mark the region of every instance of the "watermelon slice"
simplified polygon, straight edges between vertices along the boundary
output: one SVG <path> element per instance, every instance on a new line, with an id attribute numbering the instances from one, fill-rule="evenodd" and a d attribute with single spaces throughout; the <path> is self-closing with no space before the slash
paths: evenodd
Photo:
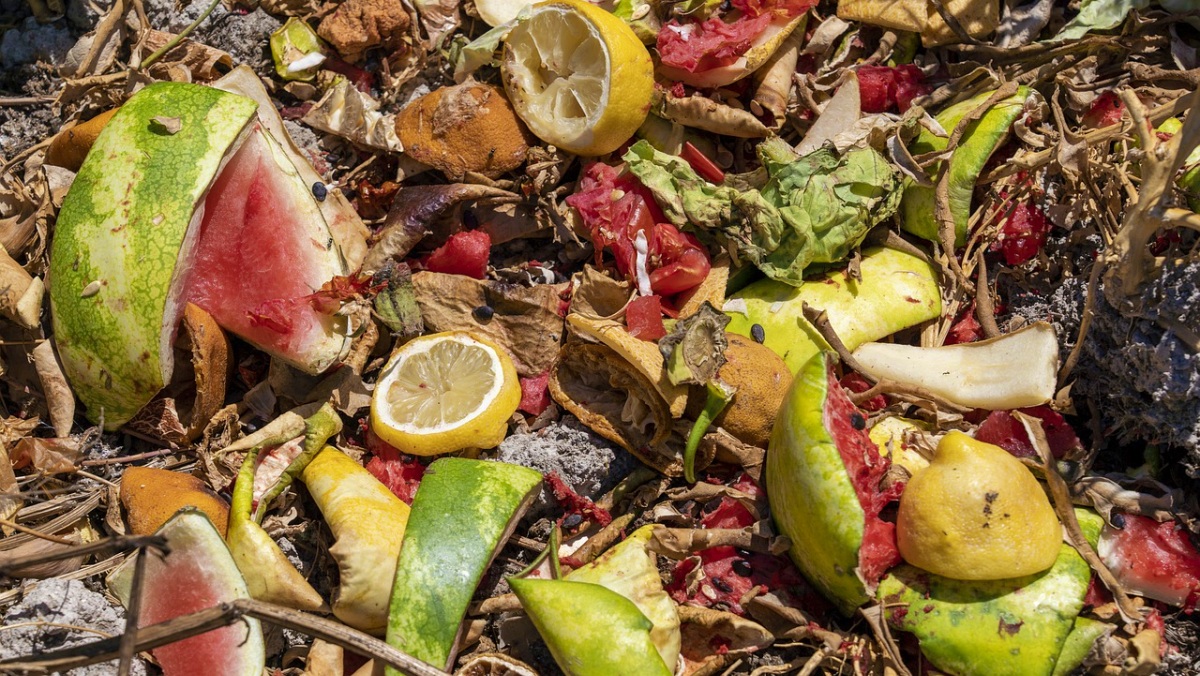
<path id="1" fill-rule="evenodd" d="M 327 369 L 338 357 L 345 339 L 337 317 L 318 312 L 309 298 L 326 282 L 345 271 L 310 187 L 303 183 L 275 140 L 256 123 L 239 149 L 232 156 L 207 194 L 191 269 L 185 284 L 187 299 L 209 312 L 222 327 L 300 369 L 316 373 Z"/>
<path id="2" fill-rule="evenodd" d="M 68 193 L 58 218 L 51 256 L 51 309 L 56 341 L 66 374 L 92 418 L 111 430 L 125 423 L 169 381 L 174 370 L 172 346 L 185 301 L 191 300 L 214 316 L 222 327 L 309 373 L 319 373 L 335 363 L 350 345 L 342 321 L 320 313 L 306 298 L 334 276 L 346 274 L 345 261 L 309 185 L 264 124 L 257 121 L 255 100 L 209 87 L 169 82 L 151 84 L 130 98 L 100 134 Z"/>
<path id="3" fill-rule="evenodd" d="M 173 517 L 157 532 L 166 538 L 169 552 L 165 557 L 151 552 L 145 564 L 141 588 L 139 627 L 148 626 L 249 596 L 246 585 L 219 533 L 203 512 L 186 507 Z M 265 646 L 260 621 L 246 616 L 239 622 L 156 648 L 152 652 L 166 676 L 210 675 L 215 674 L 255 676 L 262 674 L 265 663 Z M 131 558 L 113 573 L 109 583 L 114 594 L 128 607 L 135 565 Z"/>

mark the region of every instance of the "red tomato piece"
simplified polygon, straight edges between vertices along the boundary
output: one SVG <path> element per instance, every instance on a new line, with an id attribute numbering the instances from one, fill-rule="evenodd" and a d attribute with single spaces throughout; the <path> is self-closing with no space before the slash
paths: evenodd
<path id="1" fill-rule="evenodd" d="M 625 318 L 627 329 L 632 336 L 642 340 L 655 341 L 666 335 L 662 317 L 663 310 L 660 296 L 644 296 L 632 300 L 626 307 Z"/>

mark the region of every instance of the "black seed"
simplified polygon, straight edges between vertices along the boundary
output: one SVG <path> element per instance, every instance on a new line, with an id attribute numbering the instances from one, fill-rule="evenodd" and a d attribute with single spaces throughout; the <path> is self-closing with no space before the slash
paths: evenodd
<path id="1" fill-rule="evenodd" d="M 473 316 L 480 321 L 486 321 L 491 319 L 494 315 L 494 309 L 488 305 L 482 305 L 475 308 L 472 312 Z"/>
<path id="2" fill-rule="evenodd" d="M 755 554 L 749 550 L 738 548 L 736 552 L 738 556 L 744 559 L 750 559 Z"/>
<path id="3" fill-rule="evenodd" d="M 583 519 L 581 515 L 577 513 L 572 513 L 565 517 L 562 523 L 562 526 L 569 529 L 577 527 L 581 523 Z"/>
<path id="4" fill-rule="evenodd" d="M 751 565 L 748 561 L 737 559 L 732 564 L 732 570 L 738 575 L 742 577 L 751 577 L 753 570 Z"/>
<path id="5" fill-rule="evenodd" d="M 705 503 L 702 507 L 702 511 L 707 514 L 713 512 L 721 505 L 722 499 L 718 497 L 711 500 Z"/>
<path id="6" fill-rule="evenodd" d="M 851 413 L 850 419 L 852 426 L 855 430 L 864 430 L 866 427 L 866 420 L 862 414 L 856 411 Z"/>
<path id="7" fill-rule="evenodd" d="M 712 582 L 715 587 L 722 592 L 727 593 L 732 592 L 733 588 L 720 577 L 712 577 Z"/>
<path id="8" fill-rule="evenodd" d="M 1116 512 L 1111 512 L 1109 520 L 1112 526 L 1118 529 L 1123 529 L 1127 523 L 1124 515 Z"/>
<path id="9" fill-rule="evenodd" d="M 762 325 L 756 323 L 751 326 L 751 336 L 754 341 L 761 344 L 765 341 L 765 331 Z"/>
<path id="10" fill-rule="evenodd" d="M 464 226 L 468 229 L 472 230 L 477 228 L 479 224 L 479 221 L 477 216 L 473 210 L 465 210 L 462 217 Z"/>
<path id="11" fill-rule="evenodd" d="M 312 194 L 317 201 L 322 202 L 327 198 L 327 189 L 324 183 L 317 181 L 312 186 Z"/>

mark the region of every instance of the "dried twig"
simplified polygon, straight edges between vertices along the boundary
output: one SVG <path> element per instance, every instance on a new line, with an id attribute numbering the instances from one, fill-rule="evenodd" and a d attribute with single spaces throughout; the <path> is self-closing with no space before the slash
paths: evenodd
<path id="1" fill-rule="evenodd" d="M 336 622 L 314 615 L 250 599 L 239 599 L 150 626 L 136 629 L 134 646 L 137 651 L 146 651 L 237 622 L 247 615 L 286 628 L 296 630 L 338 645 L 392 667 L 409 676 L 444 676 L 445 672 L 418 660 L 369 635 Z M 10 673 L 36 674 L 63 671 L 116 659 L 119 653 L 121 637 L 113 637 L 65 649 L 47 652 L 34 656 L 0 662 L 0 670 Z"/>
<path id="2" fill-rule="evenodd" d="M 1142 619 L 1139 609 L 1132 601 L 1123 586 L 1103 562 L 1095 550 L 1083 534 L 1075 513 L 1069 487 L 1058 471 L 1057 464 L 1051 451 L 1040 420 L 1019 411 L 1012 411 L 1013 416 L 1022 423 L 1040 458 L 1043 472 L 1050 490 L 1053 505 L 1066 534 L 1067 540 L 1087 563 L 1110 591 L 1124 620 L 1128 622 L 1136 622 Z"/>
<path id="3" fill-rule="evenodd" d="M 150 547 L 163 551 L 167 551 L 166 539 L 157 535 L 147 535 L 145 536 L 117 536 L 91 543 L 70 548 L 18 559 L 0 560 L 0 574 L 12 570 L 60 560 L 68 559 L 95 553 L 110 551 L 126 551 L 137 548 L 142 549 Z M 69 542 L 65 544 L 75 544 Z"/>
<path id="4" fill-rule="evenodd" d="M 987 268 L 983 249 L 977 249 L 977 278 L 975 298 L 975 313 L 986 338 L 998 337 L 1001 333 L 995 321 L 995 311 L 992 299 L 992 294 L 988 279 Z"/>

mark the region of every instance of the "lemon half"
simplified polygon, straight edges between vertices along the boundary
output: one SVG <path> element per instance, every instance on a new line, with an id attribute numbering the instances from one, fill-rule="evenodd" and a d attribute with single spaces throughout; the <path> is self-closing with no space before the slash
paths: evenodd
<path id="1" fill-rule="evenodd" d="M 519 404 L 522 394 L 514 364 L 504 350 L 491 342 L 464 332 L 446 332 L 417 338 L 401 347 L 383 369 L 372 396 L 370 426 L 377 436 L 403 452 L 418 455 L 435 455 L 471 448 L 490 448 L 500 444 L 507 431 L 507 421 Z"/>
<path id="2" fill-rule="evenodd" d="M 649 112 L 654 83 L 652 59 L 629 25 L 607 11 L 580 0 L 553 0 L 535 5 L 529 18 L 513 28 L 505 40 L 501 69 L 504 86 L 517 113 L 533 133 L 547 143 L 576 154 L 588 156 L 602 155 L 616 150 L 636 132 Z"/>

